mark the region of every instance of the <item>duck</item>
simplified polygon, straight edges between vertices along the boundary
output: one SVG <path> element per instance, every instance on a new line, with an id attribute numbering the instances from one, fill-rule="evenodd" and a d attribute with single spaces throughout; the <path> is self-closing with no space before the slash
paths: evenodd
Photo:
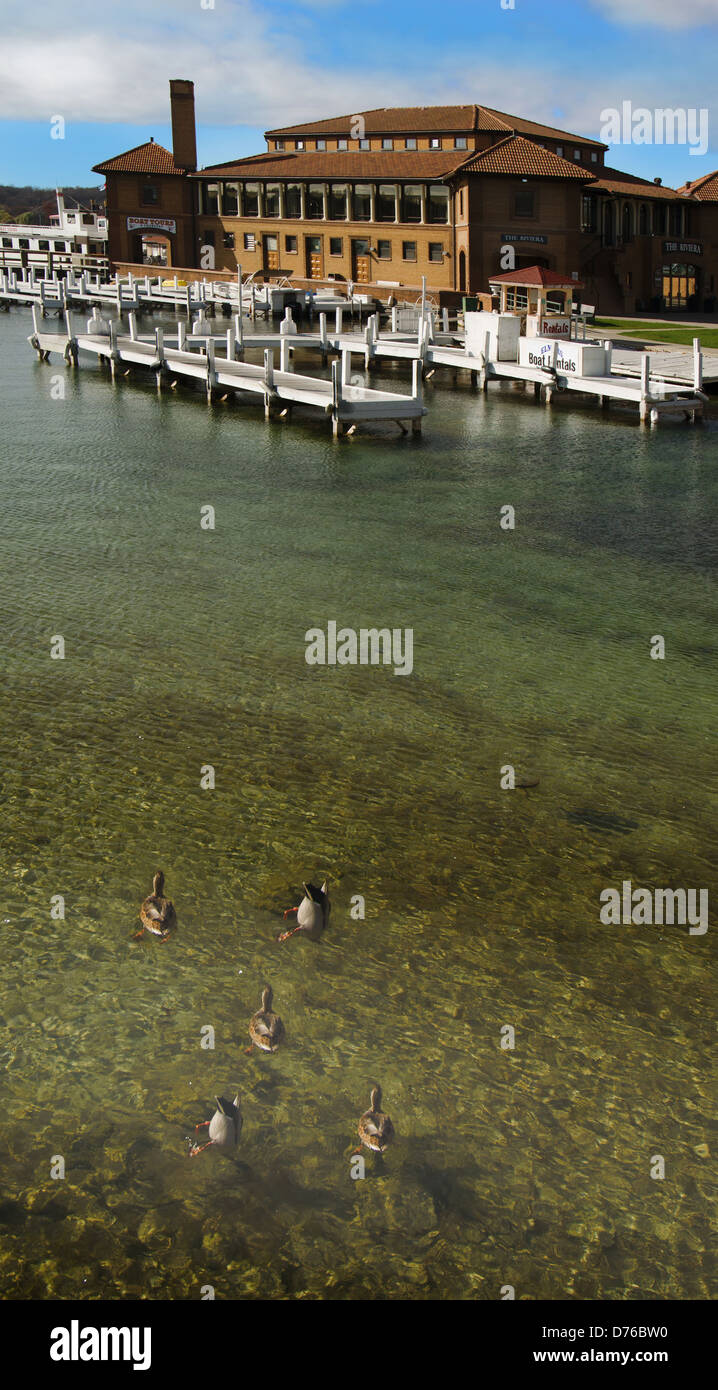
<path id="1" fill-rule="evenodd" d="M 216 1112 L 209 1121 L 202 1122 L 195 1127 L 195 1132 L 208 1125 L 208 1142 L 202 1145 L 193 1144 L 189 1151 L 188 1157 L 194 1157 L 213 1145 L 222 1148 L 235 1148 L 239 1143 L 243 1122 L 240 1106 L 240 1095 L 238 1090 L 232 1102 L 224 1097 L 215 1096 Z"/>
<path id="2" fill-rule="evenodd" d="M 360 1153 L 362 1144 L 375 1152 L 382 1154 L 393 1140 L 395 1136 L 394 1126 L 389 1116 L 382 1112 L 381 1108 L 382 1098 L 382 1089 L 377 1085 L 372 1088 L 371 1095 L 371 1101 L 369 1109 L 363 1113 L 358 1122 L 358 1132 L 361 1142 L 355 1152 Z"/>
<path id="3" fill-rule="evenodd" d="M 164 897 L 164 875 L 162 871 L 158 871 L 154 876 L 153 883 L 153 892 L 145 898 L 140 908 L 141 929 L 133 935 L 133 939 L 138 939 L 147 931 L 159 937 L 165 942 L 177 923 L 176 912 L 172 901 Z"/>
<path id="4" fill-rule="evenodd" d="M 303 883 L 304 896 L 298 907 L 288 908 L 283 914 L 285 919 L 292 913 L 297 913 L 297 922 L 293 928 L 282 933 L 278 939 L 284 941 L 298 932 L 306 933 L 312 939 L 317 939 L 326 925 L 330 910 L 330 903 L 328 889 L 328 881 L 325 879 L 320 889 L 311 883 Z"/>
<path id="5" fill-rule="evenodd" d="M 253 1015 L 249 1022 L 250 1047 L 245 1050 L 250 1054 L 255 1046 L 264 1051 L 274 1053 L 284 1038 L 285 1032 L 283 1023 L 280 1017 L 272 1011 L 273 993 L 271 986 L 265 986 L 262 995 L 261 1008 Z"/>

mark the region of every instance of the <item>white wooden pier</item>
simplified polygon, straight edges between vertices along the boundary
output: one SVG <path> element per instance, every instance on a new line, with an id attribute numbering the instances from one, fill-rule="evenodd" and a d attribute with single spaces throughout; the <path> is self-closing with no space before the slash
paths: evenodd
<path id="1" fill-rule="evenodd" d="M 176 346 L 171 346 L 171 337 L 158 327 L 151 338 L 138 336 L 134 312 L 130 316 L 130 334 L 119 333 L 117 323 L 101 318 L 96 310 L 84 333 L 76 331 L 71 311 L 66 310 L 66 335 L 42 333 L 37 306 L 33 306 L 34 331 L 29 340 L 42 360 L 48 360 L 51 352 L 61 352 L 67 363 L 77 365 L 81 351 L 107 362 L 114 378 L 119 368 L 141 367 L 153 373 L 159 389 L 168 384 L 173 390 L 181 378 L 202 384 L 209 399 L 235 394 L 248 394 L 262 399 L 266 419 L 275 414 L 287 419 L 295 405 L 314 407 L 331 419 L 334 436 L 353 433 L 361 422 L 394 421 L 404 433 L 420 433 L 424 407 L 420 363 L 415 361 L 411 396 L 378 390 L 351 381 L 349 352 L 333 363 L 330 380 L 290 371 L 288 335 L 283 335 L 280 345 L 280 365 L 277 371 L 272 346 L 265 346 L 263 365 L 247 363 L 237 352 L 237 326 L 242 327 L 239 315 L 222 340 L 220 353 L 216 335 L 187 334 L 185 323 L 177 323 Z"/>

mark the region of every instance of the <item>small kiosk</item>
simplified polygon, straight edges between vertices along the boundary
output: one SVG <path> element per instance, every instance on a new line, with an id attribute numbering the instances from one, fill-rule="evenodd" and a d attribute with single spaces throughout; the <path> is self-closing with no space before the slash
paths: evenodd
<path id="1" fill-rule="evenodd" d="M 489 284 L 492 295 L 499 295 L 499 314 L 513 313 L 521 318 L 523 331 L 527 337 L 570 339 L 574 293 L 583 288 L 583 282 L 539 266 L 500 273 L 489 278 Z"/>

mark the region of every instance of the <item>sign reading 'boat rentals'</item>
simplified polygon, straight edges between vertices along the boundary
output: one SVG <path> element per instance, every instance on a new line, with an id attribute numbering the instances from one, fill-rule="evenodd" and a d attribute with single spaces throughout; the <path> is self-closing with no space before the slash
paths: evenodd
<path id="1" fill-rule="evenodd" d="M 167 219 L 147 217 L 127 216 L 127 230 L 149 229 L 165 231 L 169 233 L 175 233 L 176 229 L 176 221 L 173 219 Z"/>

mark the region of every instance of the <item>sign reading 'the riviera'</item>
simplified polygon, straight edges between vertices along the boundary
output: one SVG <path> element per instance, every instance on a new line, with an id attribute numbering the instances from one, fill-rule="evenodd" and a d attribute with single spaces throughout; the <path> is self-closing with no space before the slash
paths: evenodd
<path id="1" fill-rule="evenodd" d="M 518 243 L 531 243 L 544 245 L 548 244 L 548 237 L 545 235 L 521 232 L 522 233 L 509 233 L 503 232 L 501 235 L 501 242 Z"/>
<path id="2" fill-rule="evenodd" d="M 703 255 L 704 248 L 703 243 L 691 241 L 684 241 L 666 240 L 663 244 L 663 249 L 664 253 L 669 253 L 690 254 L 699 256 Z"/>
<path id="3" fill-rule="evenodd" d="M 173 219 L 168 219 L 148 217 L 127 216 L 127 229 L 131 231 L 142 229 L 150 229 L 164 231 L 170 233 L 176 233 L 176 221 Z"/>

